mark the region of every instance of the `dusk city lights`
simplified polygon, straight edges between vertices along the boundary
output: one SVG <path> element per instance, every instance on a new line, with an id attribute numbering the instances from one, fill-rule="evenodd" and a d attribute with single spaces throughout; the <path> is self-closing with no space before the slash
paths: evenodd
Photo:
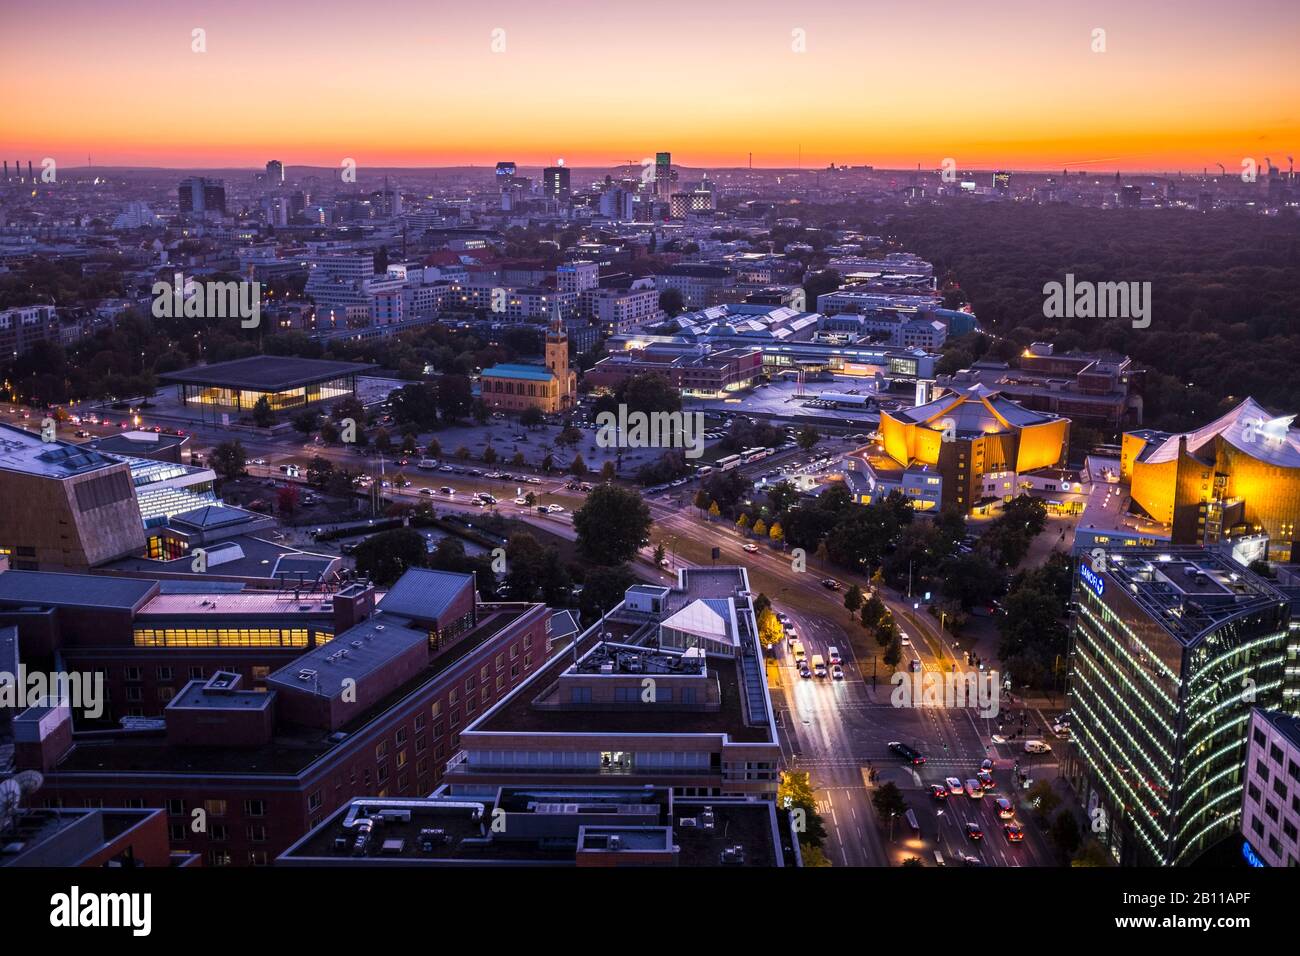
<path id="1" fill-rule="evenodd" d="M 1046 935 L 1239 944 L 1256 930 L 1288 933 L 1289 869 L 1300 866 L 1300 102 L 1300 5 L 1282 0 L 1023 0 L 963 5 L 886 0 L 436 3 L 427 0 L 0 0 L 0 893 L 5 936 L 190 942 L 214 921 L 340 947 L 407 938 L 398 911 L 489 926 L 498 945 L 538 945 L 535 912 L 583 918 L 597 901 L 683 944 L 725 922 L 769 943 L 774 920 L 916 947 L 936 906 L 955 911 L 932 945 L 1039 942 Z"/>

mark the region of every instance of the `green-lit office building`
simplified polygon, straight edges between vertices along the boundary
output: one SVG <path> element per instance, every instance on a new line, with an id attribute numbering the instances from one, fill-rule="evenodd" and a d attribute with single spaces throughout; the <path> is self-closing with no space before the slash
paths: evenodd
<path id="1" fill-rule="evenodd" d="M 1145 549 L 1110 552 L 1098 563 L 1085 554 L 1076 573 L 1068 691 L 1071 737 L 1063 768 L 1093 821 L 1090 836 L 1102 841 L 1120 865 L 1187 865 L 1213 844 L 1238 831 L 1247 731 L 1252 707 L 1282 707 L 1287 667 L 1290 602 L 1278 589 L 1225 556 L 1206 549 L 1176 549 L 1163 553 Z"/>

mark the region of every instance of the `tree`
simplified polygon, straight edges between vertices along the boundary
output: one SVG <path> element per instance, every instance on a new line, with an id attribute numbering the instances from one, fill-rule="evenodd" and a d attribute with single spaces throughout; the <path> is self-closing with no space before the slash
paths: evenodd
<path id="1" fill-rule="evenodd" d="M 659 295 L 659 307 L 670 317 L 675 316 L 685 310 L 684 300 L 680 290 L 673 288 L 666 288 Z"/>
<path id="2" fill-rule="evenodd" d="M 473 407 L 473 397 L 471 384 L 469 378 L 463 375 L 450 374 L 441 376 L 437 383 L 437 399 L 438 409 L 444 421 L 453 423 L 471 414 Z"/>
<path id="3" fill-rule="evenodd" d="M 224 479 L 233 479 L 245 473 L 246 460 L 246 453 L 240 441 L 235 440 L 221 443 L 213 451 L 209 457 L 209 464 L 217 475 Z"/>
<path id="4" fill-rule="evenodd" d="M 656 545 L 653 554 L 653 560 L 656 566 L 661 566 L 666 556 L 665 546 L 661 543 L 660 543 Z"/>
<path id="5" fill-rule="evenodd" d="M 887 613 L 887 608 L 878 596 L 874 593 L 864 601 L 861 607 L 861 619 L 864 626 L 875 628 L 879 625 Z"/>
<path id="6" fill-rule="evenodd" d="M 425 456 L 431 459 L 437 459 L 442 453 L 442 449 L 440 443 L 434 438 L 431 437 L 425 448 Z"/>
<path id="7" fill-rule="evenodd" d="M 304 435 L 308 435 L 315 431 L 320 422 L 320 415 L 318 411 L 311 409 L 306 409 L 296 413 L 291 419 L 291 423 L 294 429 Z"/>
<path id="8" fill-rule="evenodd" d="M 708 511 L 710 519 L 717 519 L 721 514 L 717 501 L 712 501 L 709 506 Z"/>
<path id="9" fill-rule="evenodd" d="M 1057 814 L 1052 824 L 1051 831 L 1052 841 L 1063 858 L 1070 859 L 1080 847 L 1081 837 L 1077 823 L 1072 812 L 1068 808 Z"/>
<path id="10" fill-rule="evenodd" d="M 308 484 L 315 488 L 324 489 L 329 482 L 334 472 L 334 466 L 330 460 L 322 456 L 317 455 L 312 458 L 307 467 L 306 478 Z"/>
<path id="11" fill-rule="evenodd" d="M 706 491 L 702 488 L 698 488 L 694 496 L 693 501 L 694 506 L 702 512 L 706 512 L 711 501 Z"/>
<path id="12" fill-rule="evenodd" d="M 636 578 L 624 563 L 608 567 L 604 566 L 594 567 L 587 571 L 579 603 L 580 612 L 584 620 L 595 620 L 623 600 L 627 588 L 636 583 Z"/>
<path id="13" fill-rule="evenodd" d="M 805 426 L 798 434 L 797 439 L 797 443 L 803 451 L 810 451 L 817 445 L 820 440 L 820 435 L 815 429 L 810 426 Z"/>
<path id="14" fill-rule="evenodd" d="M 852 584 L 846 591 L 844 598 L 844 605 L 852 618 L 864 604 L 864 598 L 860 587 L 856 584 Z"/>
<path id="15" fill-rule="evenodd" d="M 784 636 L 784 631 L 783 627 L 770 607 L 763 609 L 758 616 L 759 636 L 761 642 L 765 648 L 771 648 L 780 642 Z"/>
<path id="16" fill-rule="evenodd" d="M 529 406 L 522 411 L 519 417 L 519 424 L 523 427 L 531 429 L 539 426 L 543 424 L 545 420 L 544 415 L 540 409 L 535 406 Z"/>
<path id="17" fill-rule="evenodd" d="M 387 429 L 380 428 L 376 434 L 374 444 L 376 449 L 381 453 L 388 454 L 392 452 L 392 442 L 391 437 Z"/>
<path id="18" fill-rule="evenodd" d="M 761 537 L 766 535 L 768 529 L 766 524 L 760 516 L 755 522 L 753 526 L 753 531 L 755 535 Z"/>
<path id="19" fill-rule="evenodd" d="M 583 506 L 573 513 L 573 521 L 579 548 L 588 559 L 597 564 L 607 566 L 619 565 L 634 558 L 638 550 L 647 544 L 652 523 L 649 509 L 638 492 L 612 484 L 599 484 L 588 496 Z"/>
<path id="20" fill-rule="evenodd" d="M 782 526 L 779 522 L 774 521 L 771 525 L 768 532 L 768 536 L 771 541 L 775 543 L 780 543 L 784 537 L 784 532 Z"/>
<path id="21" fill-rule="evenodd" d="M 779 806 L 788 807 L 796 822 L 801 820 L 803 824 L 799 837 L 802 852 L 809 848 L 820 848 L 827 836 L 823 820 L 817 810 L 817 803 L 808 772 L 787 770 L 780 773 L 777 800 Z"/>
<path id="22" fill-rule="evenodd" d="M 588 467 L 585 462 L 580 453 L 575 453 L 574 457 L 569 467 L 570 473 L 578 477 L 585 476 L 588 472 Z"/>
<path id="23" fill-rule="evenodd" d="M 787 481 L 783 480 L 772 487 L 768 493 L 768 500 L 774 515 L 783 515 L 788 511 L 798 502 L 799 494 L 795 488 Z"/>
<path id="24" fill-rule="evenodd" d="M 872 803 L 877 813 L 882 820 L 887 821 L 893 817 L 903 815 L 908 808 L 906 800 L 897 785 L 891 781 L 887 781 L 875 790 L 872 795 Z"/>
<path id="25" fill-rule="evenodd" d="M 511 465 L 514 467 L 524 467 L 526 464 L 526 459 L 522 452 L 517 451 L 511 458 Z"/>
<path id="26" fill-rule="evenodd" d="M 467 446 L 462 445 L 456 449 L 455 456 L 462 461 L 468 461 L 472 454 L 470 450 Z"/>
<path id="27" fill-rule="evenodd" d="M 491 465 L 496 462 L 498 457 L 497 453 L 494 447 L 490 443 L 485 446 L 482 456 L 483 463 Z"/>
<path id="28" fill-rule="evenodd" d="M 1072 861 L 1071 867 L 1108 867 L 1114 865 L 1113 858 L 1102 844 L 1094 839 L 1089 839 Z"/>
<path id="29" fill-rule="evenodd" d="M 254 405 L 252 411 L 253 422 L 259 427 L 266 428 L 272 426 L 275 421 L 275 415 L 268 399 L 265 395 L 261 395 Z"/>
<path id="30" fill-rule="evenodd" d="M 882 659 L 886 665 L 891 668 L 896 668 L 902 660 L 901 642 L 896 639 L 890 643 L 885 652 Z"/>
<path id="31" fill-rule="evenodd" d="M 378 587 L 391 586 L 408 568 L 424 566 L 428 549 L 425 539 L 419 532 L 411 528 L 397 528 L 380 532 L 365 539 L 356 549 L 355 556 L 357 572 L 370 577 Z"/>
<path id="32" fill-rule="evenodd" d="M 299 502 L 299 493 L 297 487 L 293 485 L 284 485 L 277 489 L 277 510 L 281 515 L 291 516 L 296 512 Z"/>
<path id="33" fill-rule="evenodd" d="M 606 460 L 602 466 L 600 474 L 601 481 L 613 481 L 616 477 L 616 467 L 612 461 Z"/>

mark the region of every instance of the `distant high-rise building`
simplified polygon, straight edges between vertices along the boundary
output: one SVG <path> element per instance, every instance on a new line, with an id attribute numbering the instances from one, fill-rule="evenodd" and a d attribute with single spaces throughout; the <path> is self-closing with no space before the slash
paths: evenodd
<path id="1" fill-rule="evenodd" d="M 181 216 L 200 218 L 211 215 L 225 216 L 226 210 L 224 181 L 202 177 L 190 177 L 181 181 L 179 188 L 179 208 Z"/>
<path id="2" fill-rule="evenodd" d="M 503 188 L 511 182 L 515 176 L 517 171 L 517 167 L 515 163 L 510 161 L 497 162 L 495 173 L 497 185 Z"/>
<path id="3" fill-rule="evenodd" d="M 1011 172 L 1002 170 L 993 172 L 993 178 L 992 182 L 994 190 L 1000 193 L 1009 193 L 1011 185 Z"/>
<path id="4" fill-rule="evenodd" d="M 543 192 L 546 197 L 567 203 L 571 196 L 570 183 L 570 172 L 568 168 L 562 166 L 546 167 L 543 173 Z"/>
<path id="5" fill-rule="evenodd" d="M 1137 185 L 1126 185 L 1121 187 L 1119 195 L 1119 199 L 1120 205 L 1126 208 L 1138 208 L 1141 203 L 1141 186 Z"/>
<path id="6" fill-rule="evenodd" d="M 269 184 L 273 185 L 277 185 L 284 182 L 284 170 L 282 162 L 278 160 L 272 160 L 267 162 L 266 167 L 266 173 Z"/>
<path id="7" fill-rule="evenodd" d="M 672 186 L 671 153 L 666 151 L 656 153 L 655 170 L 655 197 L 666 202 L 671 198 Z"/>

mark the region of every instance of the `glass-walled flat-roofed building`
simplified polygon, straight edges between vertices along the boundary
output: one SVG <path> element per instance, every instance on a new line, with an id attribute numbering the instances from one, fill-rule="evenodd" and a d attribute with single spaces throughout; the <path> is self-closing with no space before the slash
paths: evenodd
<path id="1" fill-rule="evenodd" d="M 265 397 L 275 412 L 355 396 L 357 375 L 375 367 L 366 364 L 262 355 L 162 374 L 161 379 L 178 384 L 178 396 L 183 404 L 208 405 L 250 412 L 261 398 Z"/>
<path id="2" fill-rule="evenodd" d="M 1063 770 L 1091 816 L 1093 833 L 1122 864 L 1183 866 L 1238 829 L 1251 707 L 1282 707 L 1288 671 L 1290 602 L 1282 592 L 1225 556 L 1203 549 L 1134 549 L 1082 556 L 1076 575 L 1067 700 L 1072 734 Z"/>

